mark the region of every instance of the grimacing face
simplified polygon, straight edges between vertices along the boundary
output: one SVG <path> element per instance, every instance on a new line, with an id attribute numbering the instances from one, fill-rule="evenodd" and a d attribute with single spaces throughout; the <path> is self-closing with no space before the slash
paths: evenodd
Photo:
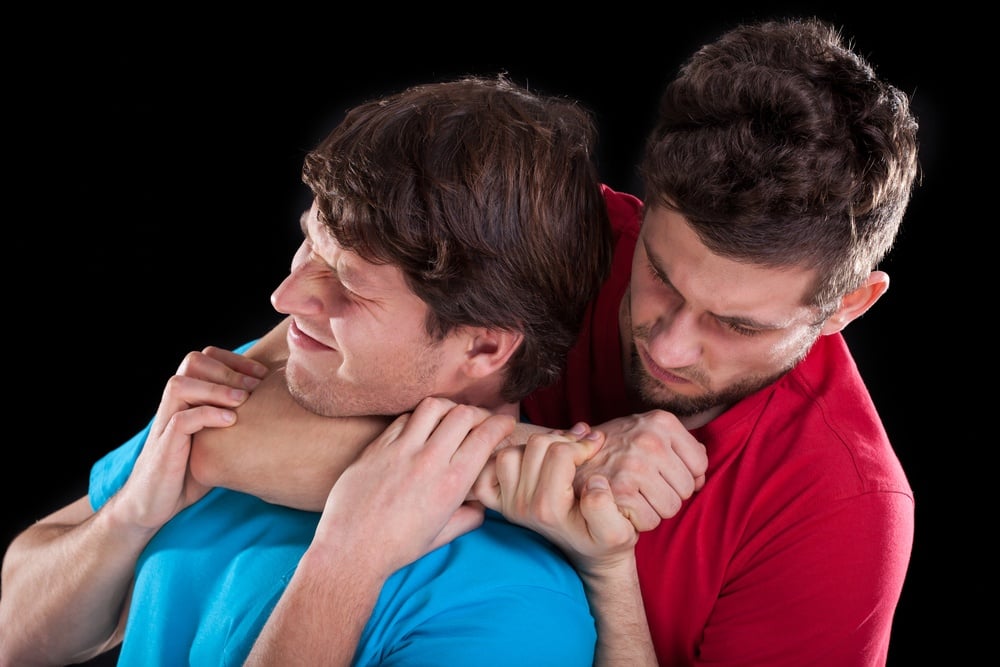
<path id="1" fill-rule="evenodd" d="M 428 306 L 410 290 L 398 266 L 373 264 L 339 246 L 317 215 L 315 203 L 301 218 L 305 239 L 294 256 L 289 274 L 271 296 L 275 309 L 292 317 L 288 335 L 289 355 L 285 371 L 290 393 L 305 409 L 326 416 L 393 415 L 411 410 L 425 395 L 453 396 L 461 389 L 453 385 L 453 367 L 463 359 L 463 342 L 457 334 L 436 342 L 427 335 L 424 324 Z"/>
<path id="2" fill-rule="evenodd" d="M 804 269 L 776 269 L 745 264 L 711 253 L 679 213 L 661 206 L 648 206 L 633 259 L 631 283 L 620 311 L 621 330 L 632 342 L 624 360 L 628 388 L 645 408 L 662 408 L 678 415 L 690 429 L 705 424 L 738 400 L 777 380 L 803 358 L 822 330 L 815 309 L 802 304 L 814 273 Z"/>

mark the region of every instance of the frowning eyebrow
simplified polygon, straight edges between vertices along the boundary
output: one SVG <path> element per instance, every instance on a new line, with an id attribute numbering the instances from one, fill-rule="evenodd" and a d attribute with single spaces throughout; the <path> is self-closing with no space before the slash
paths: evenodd
<path id="1" fill-rule="evenodd" d="M 332 233 L 328 233 L 322 238 L 316 238 L 310 234 L 310 222 L 312 209 L 311 207 L 300 214 L 299 222 L 304 238 L 312 250 L 317 262 L 322 262 L 332 274 L 336 276 L 342 285 L 359 296 L 363 293 L 371 293 L 380 289 L 379 282 L 372 277 L 364 268 L 357 265 L 360 259 L 352 259 L 353 253 L 339 253 L 335 264 L 331 264 L 328 256 L 323 255 L 324 251 L 332 252 L 335 247 L 339 247 Z M 316 222 L 320 230 L 330 231 L 322 223 Z M 316 232 L 322 236 L 322 231 Z"/>
<path id="2" fill-rule="evenodd" d="M 725 324 L 761 331 L 772 331 L 784 329 L 785 325 L 760 321 L 744 315 L 725 315 L 706 310 L 708 315 Z M 650 269 L 658 281 L 676 293 L 686 302 L 686 298 L 670 280 L 661 260 L 643 239 L 643 246 Z"/>

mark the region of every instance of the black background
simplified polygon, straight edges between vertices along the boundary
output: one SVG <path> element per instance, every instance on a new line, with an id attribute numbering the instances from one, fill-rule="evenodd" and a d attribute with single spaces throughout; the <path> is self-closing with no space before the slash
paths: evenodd
<path id="1" fill-rule="evenodd" d="M 952 100 L 961 92 L 947 65 L 965 48 L 949 17 L 871 14 L 867 3 L 772 3 L 765 9 L 727 8 L 717 3 L 652 10 L 618 3 L 587 14 L 576 9 L 543 21 L 528 8 L 486 5 L 457 14 L 383 8 L 365 16 L 269 8 L 225 15 L 146 7 L 141 14 L 36 16 L 8 22 L 5 92 L 5 199 L 8 390 L 3 512 L 0 539 L 5 544 L 34 520 L 85 493 L 90 463 L 129 437 L 151 418 L 164 383 L 186 352 L 210 344 L 235 347 L 277 322 L 268 295 L 283 277 L 300 236 L 296 217 L 309 200 L 298 176 L 302 158 L 348 107 L 362 99 L 423 80 L 503 70 L 537 90 L 576 97 L 596 112 L 602 133 L 600 161 L 606 183 L 638 194 L 633 169 L 659 93 L 684 57 L 737 21 L 786 14 L 817 14 L 840 25 L 880 73 L 909 94 L 921 125 L 923 184 L 917 189 L 893 255 L 884 265 L 893 286 L 878 306 L 845 331 L 917 496 L 916 537 L 911 565 L 895 624 L 889 664 L 957 662 L 967 643 L 953 634 L 957 566 L 950 563 L 957 537 L 947 506 L 954 480 L 942 485 L 944 429 L 935 416 L 944 361 L 926 352 L 950 348 L 941 305 L 931 307 L 951 251 L 933 223 L 952 218 L 959 177 L 955 171 Z"/>

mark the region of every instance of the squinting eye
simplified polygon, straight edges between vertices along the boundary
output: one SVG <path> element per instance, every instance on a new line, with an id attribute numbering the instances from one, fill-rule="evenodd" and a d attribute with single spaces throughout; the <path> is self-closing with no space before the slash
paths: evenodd
<path id="1" fill-rule="evenodd" d="M 754 329 L 742 326 L 735 323 L 726 323 L 726 325 L 730 330 L 739 335 L 749 337 L 755 336 L 760 333 L 757 329 Z"/>
<path id="2" fill-rule="evenodd" d="M 654 280 L 660 283 L 665 285 L 670 284 L 665 279 L 665 278 L 651 263 L 647 262 L 646 266 Z"/>

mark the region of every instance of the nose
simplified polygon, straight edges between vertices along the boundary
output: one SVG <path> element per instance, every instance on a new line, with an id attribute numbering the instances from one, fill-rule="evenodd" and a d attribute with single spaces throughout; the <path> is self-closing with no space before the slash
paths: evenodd
<path id="1" fill-rule="evenodd" d="M 292 315 L 314 315 L 322 312 L 324 307 L 321 294 L 314 284 L 306 276 L 302 265 L 292 268 L 289 274 L 272 293 L 271 298 L 272 306 L 280 313 Z"/>
<path id="2" fill-rule="evenodd" d="M 698 328 L 697 316 L 686 307 L 682 306 L 671 312 L 662 314 L 650 331 L 648 342 L 649 353 L 657 364 L 666 369 L 687 367 L 697 363 L 702 353 L 703 347 Z"/>

